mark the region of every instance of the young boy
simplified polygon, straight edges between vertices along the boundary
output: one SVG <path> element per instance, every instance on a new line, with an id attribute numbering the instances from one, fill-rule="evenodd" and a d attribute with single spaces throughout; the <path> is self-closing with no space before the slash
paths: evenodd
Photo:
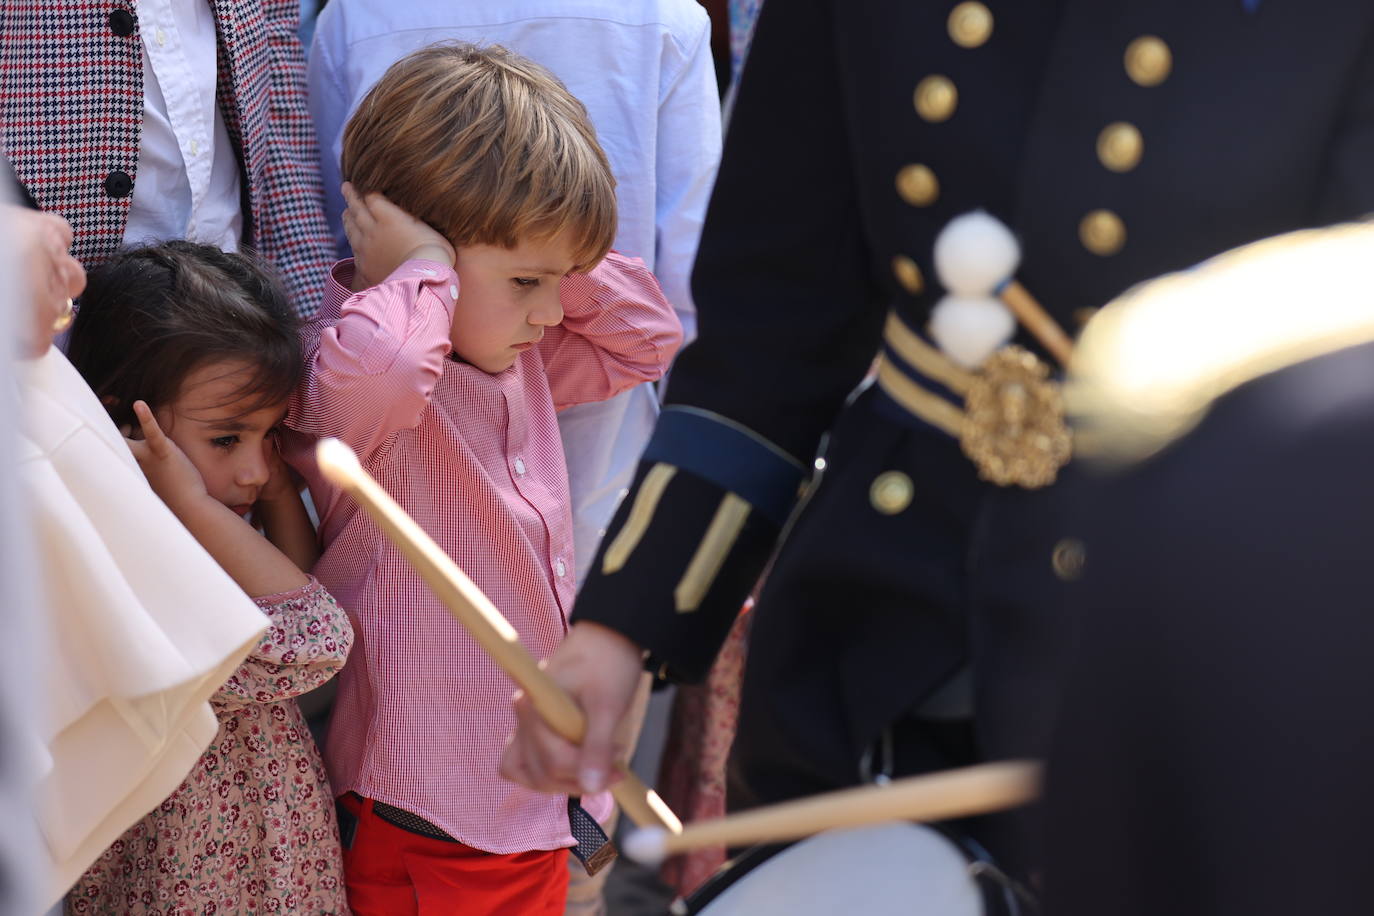
<path id="1" fill-rule="evenodd" d="M 364 465 L 507 615 L 530 652 L 547 657 L 565 633 L 575 579 L 567 480 L 554 412 L 571 404 L 599 400 L 663 373 L 681 341 L 681 328 L 651 275 L 641 264 L 608 251 L 616 226 L 614 182 L 582 107 L 546 70 L 501 49 L 439 44 L 397 62 L 362 102 L 345 132 L 342 163 L 348 209 L 344 220 L 356 259 L 335 265 L 319 316 L 306 330 L 307 376 L 288 415 L 288 456 L 307 477 L 321 515 L 323 555 L 314 572 L 354 618 L 358 646 L 344 671 L 325 753 L 333 786 L 345 811 L 345 877 L 354 914 L 478 913 L 561 914 L 567 878 L 566 847 L 572 846 L 567 798 L 533 793 L 500 779 L 497 762 L 513 721 L 509 703 L 514 687 L 429 593 L 419 578 L 353 503 L 321 481 L 308 454 L 309 438 L 338 435 L 358 452 Z M 583 799 L 592 815 L 605 816 L 609 800 L 603 795 Z"/>

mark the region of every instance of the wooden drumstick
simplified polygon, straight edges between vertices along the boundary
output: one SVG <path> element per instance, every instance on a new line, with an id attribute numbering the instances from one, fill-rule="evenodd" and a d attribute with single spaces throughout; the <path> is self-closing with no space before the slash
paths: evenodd
<path id="1" fill-rule="evenodd" d="M 581 743 L 587 722 L 581 709 L 519 642 L 517 632 L 478 587 L 361 466 L 351 448 L 337 439 L 324 439 L 316 447 L 316 459 L 323 476 L 354 498 L 421 576 L 433 592 L 502 670 L 524 691 L 534 707 L 556 732 L 573 743 Z M 641 827 L 652 827 L 672 835 L 681 832 L 682 824 L 664 802 L 623 764 L 617 764 L 623 777 L 609 789 L 628 817 Z"/>
<path id="2" fill-rule="evenodd" d="M 827 830 L 860 827 L 891 821 L 934 821 L 982 814 L 1019 806 L 1035 799 L 1039 793 L 1041 765 L 1031 762 L 996 762 L 896 780 L 884 785 L 866 785 L 689 824 L 676 834 L 654 828 L 639 829 L 624 840 L 624 853 L 645 864 L 655 864 L 665 857 L 709 846 L 739 846 L 795 840 Z"/>
<path id="3" fill-rule="evenodd" d="M 1059 325 L 1021 283 L 1011 280 L 995 291 L 1001 301 L 1006 304 L 1022 325 L 1065 367 L 1069 364 L 1073 351 L 1073 343 Z"/>

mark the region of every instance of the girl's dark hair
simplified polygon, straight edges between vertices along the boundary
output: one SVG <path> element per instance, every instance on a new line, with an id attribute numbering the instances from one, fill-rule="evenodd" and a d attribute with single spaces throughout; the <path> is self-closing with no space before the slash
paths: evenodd
<path id="1" fill-rule="evenodd" d="M 137 424 L 131 405 L 141 398 L 154 410 L 176 399 L 187 376 L 210 361 L 240 360 L 256 368 L 237 396 L 258 398 L 253 409 L 285 400 L 296 387 L 303 369 L 296 320 L 282 289 L 268 271 L 251 257 L 185 241 L 173 241 L 121 251 L 91 272 L 71 334 L 67 356 L 108 409 L 116 425 Z"/>

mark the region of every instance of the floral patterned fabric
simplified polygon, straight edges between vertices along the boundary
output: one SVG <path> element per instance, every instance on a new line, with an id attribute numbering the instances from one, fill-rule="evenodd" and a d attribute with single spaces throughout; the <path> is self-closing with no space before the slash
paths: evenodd
<path id="1" fill-rule="evenodd" d="M 687 823 L 726 814 L 726 766 L 735 734 L 747 649 L 752 598 L 737 618 L 703 685 L 679 685 L 661 765 L 658 786 L 665 803 Z M 727 860 L 725 845 L 703 848 L 667 859 L 661 867 L 660 878 L 681 896 L 689 896 Z"/>
<path id="2" fill-rule="evenodd" d="M 260 643 L 211 701 L 221 724 L 217 736 L 180 787 L 104 852 L 67 895 L 66 912 L 96 916 L 220 916 L 289 913 L 304 916 L 348 916 L 334 803 L 320 755 L 293 697 L 323 684 L 342 667 L 354 638 L 349 622 L 332 597 L 314 579 L 297 591 L 254 599 L 272 623 Z"/>

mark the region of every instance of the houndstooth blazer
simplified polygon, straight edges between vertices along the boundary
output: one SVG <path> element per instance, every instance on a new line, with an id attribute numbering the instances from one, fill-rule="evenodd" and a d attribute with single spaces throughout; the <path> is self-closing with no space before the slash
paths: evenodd
<path id="1" fill-rule="evenodd" d="M 62 213 L 74 227 L 74 255 L 89 267 L 100 262 L 121 244 L 137 177 L 143 98 L 142 52 L 137 19 L 137 0 L 6 0 L 0 6 L 0 127 L 4 151 L 25 189 L 42 208 Z M 218 31 L 218 100 L 244 179 L 244 238 L 277 268 L 302 315 L 316 310 L 326 271 L 335 254 L 324 216 L 317 144 L 308 114 L 304 84 L 304 57 L 296 32 L 300 0 L 209 0 Z"/>

